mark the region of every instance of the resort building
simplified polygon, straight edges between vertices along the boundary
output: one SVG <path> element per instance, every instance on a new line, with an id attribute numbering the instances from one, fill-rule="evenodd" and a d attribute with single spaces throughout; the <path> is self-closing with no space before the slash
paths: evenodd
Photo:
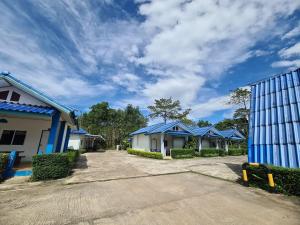
<path id="1" fill-rule="evenodd" d="M 0 152 L 10 152 L 14 150 L 17 151 L 19 156 L 22 157 L 22 161 L 32 161 L 32 156 L 40 152 L 47 153 L 58 152 L 62 152 L 67 149 L 71 128 L 75 126 L 76 122 L 74 110 L 57 102 L 29 85 L 24 83 L 17 79 L 7 72 L 2 72 L 0 75 Z"/>
<path id="2" fill-rule="evenodd" d="M 142 128 L 132 133 L 131 132 L 132 140 L 132 148 L 138 150 L 153 152 L 161 152 L 165 156 L 170 155 L 171 148 L 183 148 L 187 142 L 189 137 L 196 137 L 197 141 L 197 145 L 198 151 L 207 148 L 217 148 L 215 149 L 223 148 L 228 150 L 228 141 L 241 141 L 245 139 L 243 135 L 236 130 L 219 131 L 215 128 L 213 126 L 205 127 L 188 126 L 183 123 L 179 121 L 174 122 L 166 123 L 161 123 Z"/>
<path id="3" fill-rule="evenodd" d="M 94 135 L 90 134 L 86 131 L 84 129 L 80 128 L 81 129 L 72 129 L 69 141 L 68 146 L 69 149 L 80 150 L 78 149 L 91 150 L 96 150 L 100 148 L 100 142 L 105 140 L 104 139 L 101 135 Z"/>

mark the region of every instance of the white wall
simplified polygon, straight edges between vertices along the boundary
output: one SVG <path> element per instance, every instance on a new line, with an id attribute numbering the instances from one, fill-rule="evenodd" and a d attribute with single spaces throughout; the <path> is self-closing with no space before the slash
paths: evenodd
<path id="1" fill-rule="evenodd" d="M 42 130 L 46 130 L 50 128 L 51 126 L 51 122 L 50 118 L 48 119 L 39 119 L 21 118 L 2 116 L 0 114 L 0 119 L 5 119 L 9 122 L 7 123 L 0 123 L 0 137 L 1 137 L 3 130 L 14 130 L 27 131 L 24 143 L 24 145 L 0 145 L 0 152 L 3 151 L 9 151 L 13 150 L 26 151 L 20 155 L 26 155 L 24 156 L 26 157 L 21 160 L 23 161 L 31 161 L 33 155 L 37 153 L 39 142 L 41 136 Z"/>
<path id="2" fill-rule="evenodd" d="M 150 143 L 149 139 L 150 141 L 149 135 L 139 134 L 138 135 L 134 135 L 133 137 L 132 148 L 138 150 L 150 151 Z"/>
<path id="3" fill-rule="evenodd" d="M 70 137 L 68 144 L 68 148 L 73 148 L 75 150 L 79 150 L 81 147 L 81 143 L 82 137 L 80 135 L 76 134 L 71 134 Z"/>
<path id="4" fill-rule="evenodd" d="M 13 86 L 8 86 L 10 87 L 0 87 L 0 91 L 3 91 L 8 90 L 9 92 L 8 96 L 6 100 L 7 101 L 9 102 L 13 91 L 18 92 L 16 93 L 20 94 L 20 98 L 18 103 L 23 104 L 28 104 L 42 106 L 47 106 L 46 104 L 40 101 L 34 97 Z"/>

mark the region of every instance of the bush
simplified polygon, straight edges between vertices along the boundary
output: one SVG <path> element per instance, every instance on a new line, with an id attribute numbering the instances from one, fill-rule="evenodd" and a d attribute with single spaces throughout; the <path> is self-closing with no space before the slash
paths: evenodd
<path id="1" fill-rule="evenodd" d="M 195 153 L 194 149 L 171 149 L 171 157 L 175 159 L 186 158 L 193 158 Z"/>
<path id="2" fill-rule="evenodd" d="M 275 185 L 275 192 L 293 195 L 300 196 L 300 169 L 292 169 L 280 167 L 270 166 L 268 166 L 268 167 L 273 175 L 273 177 Z M 269 189 L 268 182 L 268 178 L 266 172 L 260 167 L 249 166 L 249 170 L 247 170 L 249 182 L 249 185 L 259 187 L 263 189 L 267 190 Z"/>
<path id="3" fill-rule="evenodd" d="M 245 151 L 243 150 L 245 149 L 240 148 L 242 149 L 234 148 L 229 148 L 228 151 L 228 155 L 233 156 L 238 156 L 243 155 Z"/>
<path id="4" fill-rule="evenodd" d="M 3 173 L 7 165 L 8 161 L 9 154 L 5 153 L 0 153 L 0 181 L 4 180 L 3 179 Z"/>
<path id="5" fill-rule="evenodd" d="M 128 154 L 131 154 L 140 156 L 150 158 L 159 159 L 163 159 L 163 155 L 161 153 L 155 152 L 149 152 L 138 150 L 131 149 L 127 149 Z"/>
<path id="6" fill-rule="evenodd" d="M 67 154 L 63 153 L 54 153 L 52 154 L 35 155 L 33 156 L 32 169 L 32 180 L 36 181 L 40 180 L 44 180 L 57 179 L 62 178 L 68 176 L 68 175 L 70 171 L 70 164 L 69 159 Z"/>
<path id="7" fill-rule="evenodd" d="M 225 156 L 227 154 L 224 150 L 220 149 L 202 149 L 200 152 L 200 156 L 203 157 L 210 157 Z"/>
<path id="8" fill-rule="evenodd" d="M 80 154 L 81 153 L 77 150 L 70 150 L 70 149 L 65 153 L 67 156 L 69 161 L 69 165 L 71 169 L 75 164 L 75 163 L 77 160 Z"/>

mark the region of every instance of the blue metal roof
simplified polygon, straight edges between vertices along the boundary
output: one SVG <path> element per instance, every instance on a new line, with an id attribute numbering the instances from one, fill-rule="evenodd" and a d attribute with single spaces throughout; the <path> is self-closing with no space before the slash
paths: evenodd
<path id="1" fill-rule="evenodd" d="M 250 162 L 265 163 L 279 166 L 295 168 L 300 168 L 300 68 L 298 69 L 287 73 L 274 76 L 267 79 L 256 82 L 251 85 L 251 94 L 250 111 L 248 149 L 248 161 Z"/>
<path id="2" fill-rule="evenodd" d="M 238 130 L 234 129 L 229 129 L 227 130 L 219 131 L 222 135 L 223 137 L 228 138 L 237 139 L 235 140 L 240 139 L 245 139 L 245 138 Z"/>
<path id="3" fill-rule="evenodd" d="M 85 130 L 81 128 L 77 129 L 71 129 L 71 134 L 75 134 L 82 135 L 88 134 L 89 133 Z"/>
<path id="4" fill-rule="evenodd" d="M 165 124 L 163 123 L 157 123 L 159 124 L 155 124 L 150 126 L 144 127 L 130 134 L 130 135 L 134 135 L 138 134 L 147 133 Z"/>
<path id="5" fill-rule="evenodd" d="M 7 111 L 18 112 L 31 113 L 47 115 L 52 116 L 56 111 L 57 110 L 51 107 L 46 107 L 30 105 L 13 103 L 9 102 L 0 102 L 0 111 Z"/>

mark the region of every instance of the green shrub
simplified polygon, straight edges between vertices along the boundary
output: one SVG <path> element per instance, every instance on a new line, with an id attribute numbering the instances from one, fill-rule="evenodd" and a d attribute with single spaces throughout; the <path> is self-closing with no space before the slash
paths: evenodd
<path id="1" fill-rule="evenodd" d="M 171 157 L 175 159 L 186 158 L 193 158 L 195 153 L 194 149 L 171 149 Z"/>
<path id="2" fill-rule="evenodd" d="M 128 154 L 131 154 L 140 156 L 150 158 L 159 159 L 163 159 L 163 155 L 161 153 L 157 152 L 149 152 L 138 150 L 131 149 L 127 149 Z"/>
<path id="3" fill-rule="evenodd" d="M 273 177 L 275 185 L 275 192 L 279 193 L 283 193 L 287 194 L 300 196 L 300 169 L 292 169 L 280 167 L 270 166 L 268 166 L 268 167 L 273 175 Z M 269 189 L 268 182 L 268 178 L 266 172 L 263 168 L 259 167 L 250 166 L 248 170 L 247 169 L 249 184 L 252 186 L 260 187 L 261 188 L 267 190 Z"/>
<path id="4" fill-rule="evenodd" d="M 33 156 L 32 169 L 32 180 L 36 181 L 40 180 L 44 180 L 57 179 L 62 178 L 68 176 L 68 175 L 70 171 L 70 165 L 68 155 L 64 153 L 55 153 L 51 154 L 35 155 Z"/>
<path id="5" fill-rule="evenodd" d="M 200 152 L 200 156 L 203 157 L 210 157 L 225 156 L 226 154 L 226 152 L 224 150 L 220 149 L 202 149 Z"/>
<path id="6" fill-rule="evenodd" d="M 3 173 L 7 165 L 9 154 L 5 153 L 0 153 L 0 181 L 4 180 L 3 179 Z"/>
<path id="7" fill-rule="evenodd" d="M 72 168 L 75 164 L 80 154 L 81 153 L 77 150 L 68 150 L 65 154 L 67 155 L 69 162 L 69 166 Z"/>
<path id="8" fill-rule="evenodd" d="M 244 154 L 244 149 L 240 148 L 242 149 L 236 148 L 229 148 L 228 151 L 228 155 L 233 156 L 239 156 Z"/>

